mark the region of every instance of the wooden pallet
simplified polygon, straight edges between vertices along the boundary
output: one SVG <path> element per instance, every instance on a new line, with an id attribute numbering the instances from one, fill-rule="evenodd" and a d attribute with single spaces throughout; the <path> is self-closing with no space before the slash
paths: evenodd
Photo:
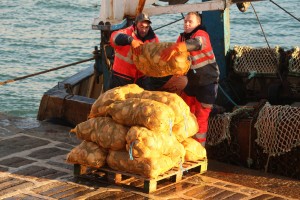
<path id="1" fill-rule="evenodd" d="M 142 191 L 146 193 L 150 193 L 157 190 L 158 182 L 166 179 L 171 180 L 172 183 L 176 183 L 182 180 L 184 174 L 195 173 L 199 173 L 201 174 L 207 171 L 207 160 L 199 160 L 194 162 L 188 161 L 183 164 L 181 169 L 176 167 L 159 176 L 155 179 L 151 179 L 138 175 L 130 173 L 114 170 L 106 166 L 92 171 L 91 173 L 100 175 L 105 178 L 107 182 L 111 183 L 120 184 L 124 184 L 124 178 L 134 179 L 143 180 L 143 187 Z M 87 174 L 90 168 L 79 164 L 74 164 L 74 175 L 77 176 Z"/>

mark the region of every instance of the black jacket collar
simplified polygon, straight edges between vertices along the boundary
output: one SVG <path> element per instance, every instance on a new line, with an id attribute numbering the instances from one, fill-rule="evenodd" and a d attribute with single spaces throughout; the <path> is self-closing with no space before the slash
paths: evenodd
<path id="1" fill-rule="evenodd" d="M 199 30 L 201 30 L 206 31 L 206 30 L 205 26 L 200 25 L 196 27 L 192 32 L 188 33 L 182 32 L 184 33 L 179 34 L 181 35 L 181 39 L 184 41 L 190 39 L 193 34 Z"/>
<path id="2" fill-rule="evenodd" d="M 148 33 L 143 39 L 141 36 L 140 36 L 135 25 L 134 26 L 134 32 L 137 38 L 144 42 L 147 40 L 151 40 L 155 38 L 156 37 L 154 32 L 151 26 Z"/>

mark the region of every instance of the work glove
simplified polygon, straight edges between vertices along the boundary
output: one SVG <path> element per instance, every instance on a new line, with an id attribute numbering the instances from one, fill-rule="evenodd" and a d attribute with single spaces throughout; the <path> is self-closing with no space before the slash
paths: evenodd
<path id="1" fill-rule="evenodd" d="M 140 45 L 144 43 L 139 40 L 133 39 L 131 43 L 132 50 L 135 55 L 140 55 L 141 53 L 141 49 Z"/>
<path id="2" fill-rule="evenodd" d="M 185 43 L 186 42 L 179 42 L 181 43 L 176 43 L 173 45 L 163 50 L 160 55 L 162 60 L 165 61 L 169 61 L 176 52 L 185 52 L 187 51 L 187 47 Z"/>

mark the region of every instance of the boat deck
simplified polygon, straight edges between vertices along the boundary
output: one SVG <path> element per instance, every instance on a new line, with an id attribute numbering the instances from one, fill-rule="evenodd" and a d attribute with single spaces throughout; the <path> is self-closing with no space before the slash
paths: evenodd
<path id="1" fill-rule="evenodd" d="M 42 122 L 31 119 L 12 117 L 0 113 L 0 199 L 115 199 L 257 199 L 261 200 L 266 199 L 299 199 L 300 195 L 300 181 L 240 167 L 222 163 L 212 160 L 208 160 L 208 170 L 204 174 L 194 173 L 190 173 L 179 182 L 166 185 L 149 194 L 137 190 L 132 187 L 107 183 L 91 179 L 75 178 L 73 174 L 73 165 L 65 162 L 66 155 L 70 150 L 81 142 L 73 135 L 69 134 L 70 127 L 48 122 Z"/>

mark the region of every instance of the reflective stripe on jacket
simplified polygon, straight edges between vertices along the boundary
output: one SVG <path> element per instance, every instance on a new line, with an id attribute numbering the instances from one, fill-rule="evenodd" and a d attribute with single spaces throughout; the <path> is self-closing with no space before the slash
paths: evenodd
<path id="1" fill-rule="evenodd" d="M 196 69 L 200 67 L 202 67 L 208 64 L 215 63 L 215 58 L 208 33 L 202 30 L 198 30 L 190 37 L 192 38 L 196 38 L 200 40 L 202 45 L 202 46 L 201 50 L 195 51 L 190 51 L 192 63 L 191 69 Z M 177 42 L 184 41 L 186 40 L 180 36 L 177 41 Z"/>
<path id="2" fill-rule="evenodd" d="M 209 36 L 207 32 L 203 30 L 198 27 L 190 34 L 186 34 L 187 38 L 184 38 L 185 34 L 182 34 L 178 37 L 177 42 L 180 42 L 195 38 L 199 40 L 200 41 L 202 46 L 201 50 L 190 51 L 190 55 L 192 62 L 191 68 L 190 69 L 187 74 L 188 80 L 188 85 L 193 87 L 198 86 L 203 86 L 208 85 L 214 83 L 218 83 L 219 79 L 219 74 L 220 74 L 218 66 L 216 62 L 214 53 L 211 44 Z"/>
<path id="3" fill-rule="evenodd" d="M 111 46 L 115 49 L 115 56 L 114 60 L 113 69 L 114 71 L 131 77 L 135 79 L 135 80 L 143 76 L 144 76 L 144 74 L 138 70 L 133 62 L 133 57 L 130 45 L 121 46 L 116 44 L 115 41 L 116 37 L 120 34 L 125 34 L 130 36 L 136 39 L 142 41 L 136 36 L 134 27 L 133 25 L 124 29 L 118 30 L 112 33 L 110 38 L 110 42 Z M 147 40 L 143 43 L 152 42 L 158 42 L 158 39 L 155 34 L 154 34 L 153 38 Z"/>

